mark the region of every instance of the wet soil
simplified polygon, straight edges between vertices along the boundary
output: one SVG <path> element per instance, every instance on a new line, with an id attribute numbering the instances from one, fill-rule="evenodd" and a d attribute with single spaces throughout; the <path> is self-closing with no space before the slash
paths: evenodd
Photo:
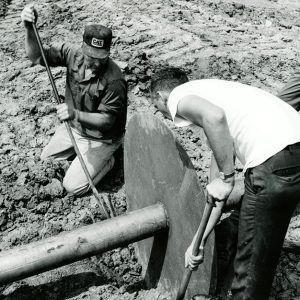
<path id="1" fill-rule="evenodd" d="M 118 0 L 106 1 L 36 0 L 36 4 L 39 14 L 38 26 L 43 42 L 69 41 L 80 44 L 84 24 L 96 22 L 112 27 L 114 32 L 112 56 L 123 70 L 130 87 L 128 120 L 135 112 L 150 111 L 163 120 L 161 114 L 156 112 L 149 102 L 149 79 L 153 71 L 163 65 L 170 65 L 185 68 L 191 79 L 207 77 L 241 81 L 276 93 L 288 79 L 298 65 L 299 60 L 300 4 L 297 0 L 216 1 L 176 0 L 158 1 Z M 103 219 L 96 202 L 91 195 L 76 197 L 65 192 L 62 187 L 62 180 L 69 162 L 40 161 L 40 152 L 49 140 L 59 122 L 55 113 L 55 102 L 46 72 L 41 66 L 33 66 L 26 57 L 24 49 L 24 32 L 19 15 L 27 0 L 0 0 L 0 60 L 1 64 L 0 85 L 0 251 L 35 241 Z M 167 294 L 157 290 L 144 291 L 141 279 L 141 267 L 137 260 L 133 246 L 129 245 L 97 256 L 2 287 L 0 299 L 113 299 L 170 299 Z M 271 299 L 300 299 L 300 255 L 299 246 L 300 218 L 296 213 L 290 225 L 273 286 Z M 191 158 L 203 187 L 207 183 L 210 153 L 199 130 L 194 128 L 176 128 L 168 121 L 164 120 L 182 144 Z M 103 198 L 112 201 L 118 214 L 124 213 L 127 207 L 124 183 L 122 150 L 116 154 L 116 166 L 97 187 Z M 52 69 L 59 92 L 64 93 L 64 68 Z M 236 170 L 242 175 L 239 165 Z"/>

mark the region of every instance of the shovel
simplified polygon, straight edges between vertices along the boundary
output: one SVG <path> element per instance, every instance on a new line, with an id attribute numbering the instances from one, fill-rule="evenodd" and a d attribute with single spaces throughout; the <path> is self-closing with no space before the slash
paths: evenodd
<path id="1" fill-rule="evenodd" d="M 213 208 L 215 206 L 213 198 L 212 201 L 206 203 L 203 214 L 197 233 L 193 247 L 192 252 L 193 255 L 197 256 L 199 252 L 199 248 L 206 228 L 209 219 Z M 183 275 L 178 293 L 177 292 L 176 300 L 183 300 L 192 274 L 192 270 L 190 268 L 186 268 Z"/>
<path id="2" fill-rule="evenodd" d="M 100 196 L 94 184 L 80 152 L 72 132 L 71 127 L 68 121 L 64 121 L 67 131 L 69 135 L 76 154 L 80 162 L 86 176 L 91 189 L 98 204 L 104 215 L 108 218 L 115 216 L 115 213 L 113 208 L 110 202 L 106 203 L 109 208 L 109 210 L 104 206 L 103 200 Z M 40 50 L 42 57 L 44 61 L 45 65 L 54 93 L 56 100 L 58 104 L 61 104 L 62 102 L 60 98 L 51 72 L 45 56 L 41 40 L 35 23 L 33 22 L 32 24 L 34 31 Z"/>

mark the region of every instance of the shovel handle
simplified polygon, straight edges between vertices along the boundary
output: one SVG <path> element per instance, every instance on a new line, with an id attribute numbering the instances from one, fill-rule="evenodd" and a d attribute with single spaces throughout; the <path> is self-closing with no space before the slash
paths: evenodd
<path id="1" fill-rule="evenodd" d="M 81 154 L 78 147 L 71 129 L 70 123 L 68 121 L 64 121 L 67 131 L 69 135 L 76 154 L 80 162 L 86 176 L 91 189 L 97 201 L 99 206 L 106 217 L 106 218 L 110 218 L 110 216 L 115 216 L 114 211 L 110 202 L 109 203 L 109 212 L 106 208 L 101 197 L 100 196 L 93 182 L 85 163 Z M 42 57 L 52 86 L 56 100 L 58 104 L 61 104 L 62 102 L 60 98 L 55 84 L 54 79 L 46 59 L 44 51 L 40 37 L 35 23 L 33 22 L 32 24 L 33 28 L 40 51 Z"/>
<path id="2" fill-rule="evenodd" d="M 55 84 L 54 79 L 48 64 L 46 59 L 44 51 L 40 37 L 35 23 L 33 22 L 32 24 L 36 39 L 37 40 L 41 55 L 45 64 L 46 69 L 54 92 L 55 98 L 58 104 L 61 104 L 62 102 L 60 98 Z"/>
<path id="3" fill-rule="evenodd" d="M 192 254 L 196 256 L 199 252 L 199 248 L 205 231 L 207 224 L 214 206 L 214 202 L 212 201 L 210 202 L 206 202 L 205 207 L 203 214 L 197 233 L 193 247 L 192 252 Z M 184 274 L 181 281 L 180 287 L 177 294 L 176 299 L 177 300 L 183 300 L 192 274 L 192 270 L 190 268 L 186 268 L 184 272 Z"/>

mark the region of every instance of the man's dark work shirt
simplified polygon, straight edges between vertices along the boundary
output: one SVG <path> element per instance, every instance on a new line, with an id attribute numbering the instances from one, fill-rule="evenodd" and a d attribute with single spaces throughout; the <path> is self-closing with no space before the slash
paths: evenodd
<path id="1" fill-rule="evenodd" d="M 83 125 L 79 122 L 71 121 L 71 126 L 79 131 L 81 135 L 91 138 L 103 140 L 115 140 L 119 138 L 123 135 L 125 129 L 127 108 L 127 85 L 120 69 L 110 58 L 105 66 L 97 75 L 92 75 L 84 79 L 85 67 L 83 63 L 84 58 L 81 50 L 82 49 L 66 43 L 54 45 L 45 49 L 45 54 L 48 64 L 53 67 L 60 66 L 67 67 L 65 98 L 65 103 L 70 107 L 86 112 L 99 113 L 104 112 L 117 116 L 115 123 L 111 129 L 103 131 Z M 43 62 L 39 62 L 43 65 Z"/>

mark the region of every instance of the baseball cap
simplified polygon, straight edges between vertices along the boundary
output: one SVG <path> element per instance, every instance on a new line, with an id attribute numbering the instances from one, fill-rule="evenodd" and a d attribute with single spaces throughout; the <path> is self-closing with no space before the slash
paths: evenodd
<path id="1" fill-rule="evenodd" d="M 87 25 L 84 30 L 83 37 L 83 43 L 82 47 L 83 53 L 94 58 L 106 58 L 109 54 L 112 38 L 112 30 L 104 26 L 96 24 L 91 24 L 93 25 Z"/>

